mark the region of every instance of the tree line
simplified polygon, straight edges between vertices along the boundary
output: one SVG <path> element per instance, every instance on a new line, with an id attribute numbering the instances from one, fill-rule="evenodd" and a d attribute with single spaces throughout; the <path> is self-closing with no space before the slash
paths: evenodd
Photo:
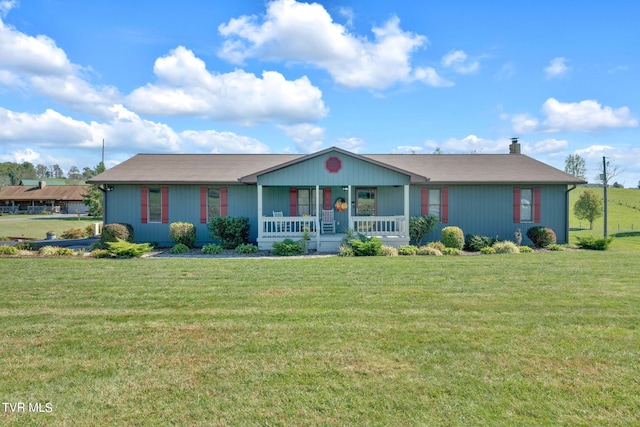
<path id="1" fill-rule="evenodd" d="M 48 166 L 40 164 L 34 165 L 29 162 L 18 163 L 14 162 L 5 162 L 0 164 L 0 188 L 9 185 L 19 185 L 22 179 L 47 179 L 51 178 L 62 179 L 66 179 L 69 184 L 75 184 L 84 182 L 98 173 L 100 164 L 93 168 L 89 167 L 85 167 L 81 170 L 76 166 L 71 166 L 66 177 L 64 172 L 58 164 Z"/>

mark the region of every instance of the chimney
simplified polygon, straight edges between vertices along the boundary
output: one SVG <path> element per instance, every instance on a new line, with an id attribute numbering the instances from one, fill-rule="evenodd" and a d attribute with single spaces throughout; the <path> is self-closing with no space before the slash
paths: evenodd
<path id="1" fill-rule="evenodd" d="M 510 154 L 520 154 L 521 152 L 521 147 L 519 142 L 518 144 L 518 138 L 516 137 L 512 138 L 511 139 L 512 143 L 510 144 L 509 149 Z"/>
<path id="2" fill-rule="evenodd" d="M 46 187 L 46 181 L 41 180 L 40 182 L 39 180 L 38 187 L 40 189 L 44 189 L 42 188 Z"/>

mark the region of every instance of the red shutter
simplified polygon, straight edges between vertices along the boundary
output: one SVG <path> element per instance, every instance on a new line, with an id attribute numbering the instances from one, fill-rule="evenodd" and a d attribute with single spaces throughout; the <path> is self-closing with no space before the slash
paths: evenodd
<path id="1" fill-rule="evenodd" d="M 226 187 L 221 187 L 220 190 L 220 216 L 223 217 L 227 217 L 228 215 L 228 188 Z"/>
<path id="2" fill-rule="evenodd" d="M 148 188 L 146 187 L 142 187 L 141 190 L 141 201 L 140 205 L 141 209 L 141 223 L 147 223 L 148 221 Z"/>
<path id="3" fill-rule="evenodd" d="M 297 216 L 297 189 L 295 188 L 290 188 L 290 208 L 289 206 L 290 212 L 290 216 Z"/>
<path id="4" fill-rule="evenodd" d="M 162 187 L 161 192 L 161 219 L 162 223 L 168 223 L 169 221 L 169 214 L 168 209 L 169 201 L 168 199 L 169 195 L 169 191 L 168 187 Z"/>
<path id="5" fill-rule="evenodd" d="M 448 188 L 442 188 L 441 191 L 441 222 L 444 224 L 448 223 Z"/>
<path id="6" fill-rule="evenodd" d="M 324 205 L 323 209 L 328 210 L 332 209 L 332 191 L 330 187 L 325 187 L 324 190 Z M 312 202 L 315 203 L 315 201 Z"/>
<path id="7" fill-rule="evenodd" d="M 540 201 L 541 197 L 541 191 L 540 187 L 535 187 L 533 191 L 534 195 L 534 222 L 536 223 L 540 223 L 541 219 L 541 205 Z"/>
<path id="8" fill-rule="evenodd" d="M 516 187 L 514 188 L 513 199 L 513 218 L 514 223 L 521 223 L 520 216 L 521 196 L 520 192 L 521 194 L 520 188 Z"/>
<path id="9" fill-rule="evenodd" d="M 207 204 L 208 198 L 208 189 L 205 187 L 201 187 L 200 190 L 200 223 L 202 223 L 203 224 L 207 222 L 207 212 L 208 208 Z"/>
<path id="10" fill-rule="evenodd" d="M 429 214 L 429 188 L 425 187 L 421 187 L 421 216 L 425 216 Z"/>

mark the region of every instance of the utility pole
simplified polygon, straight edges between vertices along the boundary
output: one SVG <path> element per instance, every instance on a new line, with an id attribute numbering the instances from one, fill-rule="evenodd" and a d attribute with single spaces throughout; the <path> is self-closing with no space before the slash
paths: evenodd
<path id="1" fill-rule="evenodd" d="M 603 156 L 603 175 L 602 173 L 603 188 L 604 210 L 603 208 L 604 218 L 604 232 L 603 234 L 606 239 L 607 235 L 607 186 L 608 182 L 606 157 Z"/>

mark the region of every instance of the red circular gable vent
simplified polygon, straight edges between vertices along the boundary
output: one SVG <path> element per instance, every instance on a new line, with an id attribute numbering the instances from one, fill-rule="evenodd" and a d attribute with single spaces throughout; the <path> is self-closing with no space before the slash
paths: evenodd
<path id="1" fill-rule="evenodd" d="M 341 159 L 335 156 L 331 156 L 326 159 L 325 164 L 325 169 L 330 173 L 336 173 L 340 171 L 342 167 L 342 164 Z"/>

